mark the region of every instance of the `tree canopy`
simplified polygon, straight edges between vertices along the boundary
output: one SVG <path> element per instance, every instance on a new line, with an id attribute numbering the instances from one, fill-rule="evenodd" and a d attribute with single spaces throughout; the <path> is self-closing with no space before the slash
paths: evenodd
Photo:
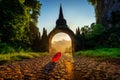
<path id="1" fill-rule="evenodd" d="M 95 4 L 97 0 L 88 0 L 88 3 L 89 1 L 92 5 L 96 5 Z"/>
<path id="2" fill-rule="evenodd" d="M 16 48 L 23 47 L 27 46 L 31 44 L 31 36 L 33 37 L 32 39 L 36 37 L 37 36 L 39 36 L 39 29 L 37 27 L 37 23 L 38 17 L 40 14 L 40 9 L 41 5 L 39 1 L 37 0 L 0 0 L 0 43 L 6 43 Z M 36 31 L 33 31 L 34 30 Z"/>

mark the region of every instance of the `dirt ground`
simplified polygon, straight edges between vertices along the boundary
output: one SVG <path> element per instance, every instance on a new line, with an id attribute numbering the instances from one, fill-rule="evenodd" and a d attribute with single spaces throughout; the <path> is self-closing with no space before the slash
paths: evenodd
<path id="1" fill-rule="evenodd" d="M 32 59 L 28 59 L 20 61 L 15 61 L 2 65 L 0 65 L 0 80 L 120 80 L 120 60 L 97 60 L 94 58 L 80 56 L 76 57 L 74 57 L 68 53 L 65 53 L 64 55 L 63 53 L 59 61 L 56 63 L 51 62 L 51 55 L 49 56 L 43 56 L 39 58 Z"/>

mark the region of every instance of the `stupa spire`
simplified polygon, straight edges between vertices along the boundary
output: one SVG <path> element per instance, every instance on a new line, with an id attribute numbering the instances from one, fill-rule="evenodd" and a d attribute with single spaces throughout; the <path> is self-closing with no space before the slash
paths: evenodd
<path id="1" fill-rule="evenodd" d="M 64 19 L 62 8 L 62 5 L 60 3 L 60 8 L 59 15 L 59 19 Z"/>
<path id="2" fill-rule="evenodd" d="M 60 4 L 59 16 L 56 22 L 56 27 L 65 26 L 66 26 L 66 20 L 64 18 L 63 14 L 62 5 Z"/>

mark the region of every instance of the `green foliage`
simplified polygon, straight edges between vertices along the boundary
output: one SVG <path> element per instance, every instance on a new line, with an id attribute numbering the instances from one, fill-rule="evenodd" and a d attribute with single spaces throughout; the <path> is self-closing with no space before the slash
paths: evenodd
<path id="1" fill-rule="evenodd" d="M 82 36 L 84 36 L 85 37 L 88 33 L 89 35 L 90 28 L 87 26 L 85 26 L 81 28 L 81 32 Z"/>
<path id="2" fill-rule="evenodd" d="M 38 16 L 40 15 L 40 11 L 41 5 L 39 1 L 37 0 L 25 0 L 25 3 L 24 4 L 31 9 L 29 9 L 30 16 L 31 20 L 30 18 L 29 25 L 29 30 L 30 28 L 29 36 L 30 44 L 31 42 L 30 46 L 32 50 L 33 51 L 37 52 L 41 51 L 41 45 L 40 41 L 41 43 L 41 38 L 39 30 L 37 26 Z"/>
<path id="3" fill-rule="evenodd" d="M 5 43 L 0 43 L 0 53 L 2 54 L 11 53 L 15 52 L 15 49 L 9 45 Z"/>
<path id="4" fill-rule="evenodd" d="M 100 48 L 98 49 L 90 50 L 80 51 L 75 53 L 74 55 L 77 56 L 79 55 L 91 57 L 99 57 L 104 58 L 102 57 L 107 58 L 119 58 L 120 60 L 120 48 Z"/>
<path id="5" fill-rule="evenodd" d="M 22 51 L 32 51 L 28 48 L 24 47 L 24 48 L 16 46 L 11 46 L 11 44 L 5 43 L 0 43 L 0 54 L 6 54 L 11 53 L 18 52 L 18 53 Z"/>
<path id="6" fill-rule="evenodd" d="M 30 31 L 29 35 L 29 39 L 31 44 L 30 44 L 32 49 L 35 50 L 32 48 L 37 47 L 36 43 L 40 45 L 39 42 L 40 42 L 40 38 L 41 38 L 39 30 L 36 26 L 34 22 L 30 21 L 29 26 Z"/>
<path id="7" fill-rule="evenodd" d="M 108 38 L 110 46 L 111 47 L 120 47 L 120 44 L 119 46 L 120 42 L 120 38 L 117 34 L 113 33 L 112 32 L 109 38 Z"/>
<path id="8" fill-rule="evenodd" d="M 76 36 L 75 34 L 76 38 L 76 51 L 90 49 L 92 49 L 104 47 L 110 47 L 114 48 L 112 47 L 117 48 L 115 47 L 119 48 L 120 47 L 119 43 L 120 45 L 120 34 L 119 32 L 120 28 L 118 27 L 113 27 L 109 28 L 109 29 L 105 27 L 100 24 L 98 24 L 93 23 L 90 27 L 86 26 L 82 27 L 81 29 L 81 33 L 77 31 L 79 31 L 80 30 L 76 29 Z"/>
<path id="9" fill-rule="evenodd" d="M 83 26 L 81 29 L 81 34 L 80 31 L 79 26 L 77 30 L 76 28 L 75 41 L 76 39 L 76 49 L 75 47 L 76 51 L 83 49 L 85 49 L 85 45 L 86 39 L 85 40 L 86 31 Z"/>
<path id="10" fill-rule="evenodd" d="M 100 35 L 105 31 L 105 27 L 100 24 L 95 24 L 97 25 L 92 25 L 91 27 L 91 31 L 90 29 L 88 36 L 87 34 L 87 38 L 92 38 Z"/>
<path id="11" fill-rule="evenodd" d="M 104 40 L 102 39 L 103 35 L 103 34 L 105 31 L 105 30 L 104 26 L 103 26 L 99 24 L 93 24 L 95 23 L 91 24 L 91 26 L 90 27 L 86 26 L 82 27 L 80 31 L 77 29 L 76 30 L 76 51 L 80 50 L 89 49 L 95 48 L 95 47 L 99 45 L 99 46 L 103 45 Z M 81 30 L 81 34 L 80 32 Z"/>
<path id="12" fill-rule="evenodd" d="M 20 60 L 27 59 L 35 58 L 47 55 L 49 53 L 40 53 L 26 52 L 21 52 L 19 53 L 12 53 L 4 54 L 0 54 L 0 64 L 4 64 L 4 63 L 16 60 Z"/>
<path id="13" fill-rule="evenodd" d="M 79 26 L 76 30 L 76 36 L 80 36 L 80 29 Z"/>
<path id="14" fill-rule="evenodd" d="M 98 0 L 86 0 L 89 2 L 93 5 L 95 5 L 95 2 Z"/>
<path id="15" fill-rule="evenodd" d="M 25 31 L 25 28 L 27 28 L 26 25 L 28 24 L 29 18 L 29 14 L 27 13 L 27 9 L 24 5 L 19 2 L 19 0 L 13 0 L 15 1 L 7 0 L 8 1 L 3 0 L 0 4 L 0 23 L 1 21 L 0 32 L 1 36 L 0 36 L 1 38 L 1 42 L 14 43 L 14 41 L 21 42 L 22 42 L 25 34 L 24 35 Z M 5 6 L 6 5 L 8 6 Z"/>
<path id="16" fill-rule="evenodd" d="M 40 37 L 39 32 L 39 30 L 36 25 L 37 25 L 38 14 L 39 16 L 40 14 L 40 7 L 41 5 L 39 1 L 37 0 L 9 0 L 5 1 L 7 0 L 0 0 L 0 23 L 1 21 L 0 26 L 0 42 L 4 44 L 4 43 L 7 45 L 1 48 L 1 52 L 5 53 L 10 51 L 11 52 L 13 51 L 12 49 L 13 47 L 14 51 L 19 51 L 19 50 L 26 49 L 32 46 L 29 46 L 33 44 L 34 44 L 35 40 Z M 6 50 L 5 51 L 5 52 L 2 51 Z M 8 47 L 8 51 L 7 49 Z"/>
<path id="17" fill-rule="evenodd" d="M 39 14 L 40 16 L 40 11 L 41 5 L 39 1 L 40 0 L 25 0 L 25 5 L 30 8 L 31 21 L 35 23 L 37 22 L 38 16 Z"/>
<path id="18" fill-rule="evenodd" d="M 41 51 L 44 52 L 48 51 L 48 38 L 47 31 L 44 27 L 43 30 L 43 32 L 41 40 Z"/>
<path id="19" fill-rule="evenodd" d="M 26 0 L 19 0 L 19 1 L 22 5 L 25 1 Z"/>

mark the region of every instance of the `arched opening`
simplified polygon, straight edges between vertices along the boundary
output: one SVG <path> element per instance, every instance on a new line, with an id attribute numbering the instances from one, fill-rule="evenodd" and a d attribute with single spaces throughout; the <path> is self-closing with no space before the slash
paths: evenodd
<path id="1" fill-rule="evenodd" d="M 52 40 L 51 44 L 52 42 L 51 47 L 52 51 L 50 52 L 53 53 L 59 52 L 66 53 L 72 53 L 72 44 L 71 39 L 68 34 L 62 32 L 58 32 L 60 33 L 55 34 L 52 39 L 51 42 Z"/>
<path id="2" fill-rule="evenodd" d="M 76 52 L 75 51 L 75 36 L 73 32 L 69 29 L 68 28 L 64 29 L 62 29 L 56 28 L 52 30 L 49 35 L 49 53 L 53 52 L 52 51 L 52 38 L 58 33 L 62 32 L 66 34 L 70 37 L 71 41 L 71 46 L 72 44 L 71 49 L 72 47 L 72 53 Z"/>

